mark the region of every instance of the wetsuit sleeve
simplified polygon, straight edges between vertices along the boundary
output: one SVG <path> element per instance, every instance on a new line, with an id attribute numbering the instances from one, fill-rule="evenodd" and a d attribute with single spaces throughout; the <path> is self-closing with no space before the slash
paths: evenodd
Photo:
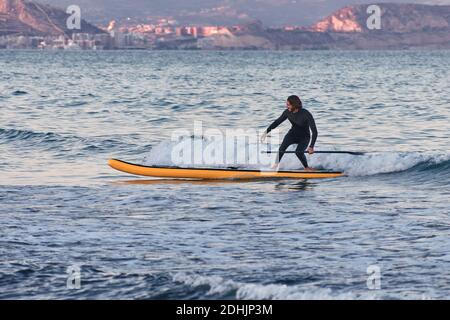
<path id="1" fill-rule="evenodd" d="M 282 115 L 269 126 L 266 131 L 268 133 L 277 127 L 283 122 L 287 119 L 287 111 L 288 110 L 284 111 Z"/>
<path id="2" fill-rule="evenodd" d="M 312 135 L 310 147 L 314 148 L 314 146 L 316 142 L 318 136 L 318 132 L 315 121 L 312 115 L 308 110 L 307 112 L 307 116 L 310 129 L 311 129 Z"/>

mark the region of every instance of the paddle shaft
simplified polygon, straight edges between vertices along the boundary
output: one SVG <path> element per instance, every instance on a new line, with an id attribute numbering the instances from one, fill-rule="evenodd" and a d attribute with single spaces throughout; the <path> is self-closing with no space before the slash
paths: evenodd
<path id="1" fill-rule="evenodd" d="M 359 155 L 363 155 L 366 153 L 360 152 L 342 151 L 316 151 L 313 153 L 324 154 L 342 154 Z M 262 153 L 278 153 L 278 151 L 262 151 Z M 285 151 L 285 153 L 290 153 L 294 154 L 297 152 L 295 151 Z M 308 153 L 306 150 L 304 153 Z"/>

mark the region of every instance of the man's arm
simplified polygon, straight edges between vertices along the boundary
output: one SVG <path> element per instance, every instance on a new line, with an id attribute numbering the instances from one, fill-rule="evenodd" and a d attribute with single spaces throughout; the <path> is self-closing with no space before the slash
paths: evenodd
<path id="1" fill-rule="evenodd" d="M 307 116 L 310 129 L 311 129 L 312 135 L 310 147 L 313 148 L 316 142 L 318 136 L 318 132 L 315 121 L 312 115 L 308 110 L 307 112 Z"/>
<path id="2" fill-rule="evenodd" d="M 267 134 L 271 131 L 275 129 L 277 127 L 283 122 L 287 119 L 287 111 L 286 109 L 278 119 L 277 119 L 267 128 L 266 133 Z"/>

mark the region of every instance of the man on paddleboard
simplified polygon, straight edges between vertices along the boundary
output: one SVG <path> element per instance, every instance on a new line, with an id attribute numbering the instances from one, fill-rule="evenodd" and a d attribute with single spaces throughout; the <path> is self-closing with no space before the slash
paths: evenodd
<path id="1" fill-rule="evenodd" d="M 306 149 L 310 155 L 314 153 L 314 146 L 317 139 L 318 133 L 314 119 L 311 113 L 307 110 L 303 108 L 302 102 L 298 96 L 294 95 L 288 97 L 286 104 L 287 109 L 283 112 L 281 116 L 271 124 L 261 138 L 262 143 L 266 139 L 267 135 L 287 119 L 291 122 L 292 126 L 288 133 L 286 135 L 280 147 L 276 161 L 272 168 L 276 168 L 284 155 L 285 152 L 288 147 L 293 144 L 298 144 L 295 153 L 307 171 L 311 171 L 315 169 L 309 167 L 306 157 L 304 153 Z M 310 129 L 312 133 L 312 137 L 311 139 Z"/>

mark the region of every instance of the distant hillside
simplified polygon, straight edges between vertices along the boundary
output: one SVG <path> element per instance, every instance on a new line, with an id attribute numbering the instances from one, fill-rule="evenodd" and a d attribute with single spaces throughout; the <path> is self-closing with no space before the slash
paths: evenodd
<path id="1" fill-rule="evenodd" d="M 83 20 L 81 23 L 81 30 L 68 30 L 66 26 L 66 21 L 69 16 L 65 11 L 50 6 L 22 0 L 0 0 L 0 35 L 51 35 L 70 34 L 74 32 L 103 33 L 103 31 Z"/>
<path id="2" fill-rule="evenodd" d="M 368 30 L 366 22 L 370 14 L 366 12 L 368 5 L 355 5 L 344 7 L 309 27 L 295 28 L 267 28 L 267 24 L 256 22 L 249 22 L 246 15 L 241 16 L 243 23 L 235 31 L 224 34 L 218 34 L 202 39 L 194 40 L 192 45 L 210 49 L 263 49 L 296 50 L 313 49 L 336 50 L 367 49 L 382 50 L 419 48 L 442 49 L 450 49 L 450 5 L 437 6 L 433 5 L 378 3 L 381 10 L 381 30 Z M 73 31 L 65 29 L 68 16 L 64 11 L 50 6 L 22 0 L 0 0 L 0 35 L 10 34 L 21 35 L 52 35 L 69 34 Z M 222 16 L 227 19 L 225 12 L 229 9 L 225 8 L 212 13 L 207 10 L 199 11 L 206 18 L 212 16 Z M 81 32 L 94 33 L 102 33 L 103 31 L 83 21 Z M 179 13 L 189 21 L 198 20 L 198 15 L 189 16 L 191 11 L 187 9 Z M 172 9 L 177 8 L 172 0 L 166 0 Z M 277 2 L 274 0 L 263 0 L 265 4 Z M 159 3 L 163 0 L 152 0 L 151 4 Z M 143 7 L 145 0 L 140 0 L 139 2 Z M 279 2 L 284 4 L 289 0 Z M 237 16 L 239 11 L 233 11 Z"/>
<path id="3" fill-rule="evenodd" d="M 112 0 L 54 0 L 38 0 L 43 3 L 47 3 L 61 7 L 66 7 L 71 4 L 78 4 L 82 9 L 84 18 L 96 23 L 107 24 L 110 20 L 125 21 L 130 18 L 133 23 L 145 21 L 150 16 L 154 17 L 159 16 L 172 17 L 183 24 L 202 24 L 225 25 L 241 24 L 247 21 L 260 20 L 266 26 L 271 27 L 289 25 L 310 25 L 334 11 L 345 6 L 363 4 L 373 4 L 372 0 L 235 0 Z M 377 0 L 381 2 L 404 3 L 450 4 L 450 0 Z"/>
<path id="4" fill-rule="evenodd" d="M 309 50 L 313 49 L 336 50 L 357 50 L 362 49 L 387 50 L 420 48 L 441 49 L 450 49 L 450 6 L 435 6 L 404 4 L 378 4 L 381 9 L 381 30 L 369 30 L 366 25 L 366 21 L 369 16 L 366 12 L 368 5 L 349 6 L 339 10 L 309 28 L 299 29 L 288 31 L 281 29 L 263 29 L 261 25 L 258 30 L 246 32 L 246 38 L 236 33 L 234 39 L 225 40 L 223 36 L 209 42 L 209 46 L 224 49 L 231 47 L 246 48 L 257 48 L 287 50 Z M 248 37 L 249 33 L 254 37 Z"/>
<path id="5" fill-rule="evenodd" d="M 401 33 L 422 31 L 450 29 L 450 6 L 437 6 L 410 4 L 403 4 L 384 3 L 378 4 L 381 9 L 381 30 L 385 32 L 396 32 Z M 346 7 L 337 11 L 331 15 L 313 25 L 309 30 L 319 32 L 369 32 L 366 21 L 369 15 L 366 11 L 368 5 L 356 5 Z"/>

